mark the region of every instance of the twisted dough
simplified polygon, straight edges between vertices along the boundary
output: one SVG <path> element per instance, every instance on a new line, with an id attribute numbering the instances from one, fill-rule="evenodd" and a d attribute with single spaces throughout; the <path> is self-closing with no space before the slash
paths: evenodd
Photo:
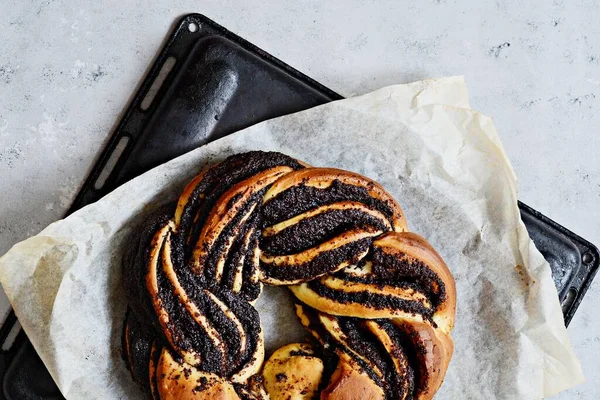
<path id="1" fill-rule="evenodd" d="M 155 399 L 308 399 L 320 395 L 321 399 L 430 399 L 440 386 L 453 351 L 451 334 L 455 311 L 455 288 L 453 278 L 440 256 L 423 238 L 408 231 L 400 205 L 378 184 L 363 176 L 342 170 L 312 167 L 280 153 L 252 152 L 235 155 L 201 173 L 186 186 L 176 204 L 158 209 L 146 222 L 124 256 L 123 266 L 130 310 L 126 318 L 123 339 L 124 358 L 133 378 Z M 306 343 L 289 344 L 275 352 L 263 367 L 264 345 L 258 314 L 253 306 L 264 284 L 287 286 L 297 298 L 296 315 L 316 340 L 316 347 Z"/>

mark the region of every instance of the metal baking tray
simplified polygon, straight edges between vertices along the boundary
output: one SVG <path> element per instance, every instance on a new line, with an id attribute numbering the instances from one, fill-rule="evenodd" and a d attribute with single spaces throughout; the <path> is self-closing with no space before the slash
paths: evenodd
<path id="1" fill-rule="evenodd" d="M 70 209 L 69 214 L 82 207 L 95 201 L 125 182 L 158 165 L 209 142 L 264 120 L 299 111 L 343 98 L 337 94 L 200 14 L 191 14 L 183 17 L 175 25 L 97 162 Z M 600 254 L 595 246 L 524 204 L 519 203 L 523 220 L 533 241 L 550 263 L 567 325 L 574 314 L 599 266 Z M 18 400 L 63 398 L 25 334 L 21 331 L 10 348 L 0 353 L 0 376 L 2 383 L 1 399 Z M 0 330 L 0 342 L 5 343 L 17 320 L 12 311 Z"/>

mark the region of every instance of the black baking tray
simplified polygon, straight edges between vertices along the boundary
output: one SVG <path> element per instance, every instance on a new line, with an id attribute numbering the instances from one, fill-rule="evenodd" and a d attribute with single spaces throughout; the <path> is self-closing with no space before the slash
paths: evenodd
<path id="1" fill-rule="evenodd" d="M 162 163 L 209 142 L 264 120 L 314 107 L 342 97 L 200 14 L 189 14 L 177 22 L 138 90 L 68 213 L 94 202 L 123 183 Z M 570 321 L 598 269 L 600 258 L 597 248 L 587 241 L 524 204 L 519 203 L 523 220 L 533 241 L 550 264 L 567 325 Z M 10 349 L 0 353 L 1 399 L 18 400 L 63 398 L 25 334 L 21 330 Z M 0 330 L 0 342 L 4 343 L 17 320 L 12 311 Z M 153 84 L 158 76 L 166 77 L 157 91 Z M 172 70 L 166 75 L 162 66 L 173 62 Z M 155 93 L 154 100 L 149 102 L 148 91 Z M 105 168 L 109 165 L 114 167 L 107 176 Z M 122 151 L 115 162 L 116 151 Z"/>

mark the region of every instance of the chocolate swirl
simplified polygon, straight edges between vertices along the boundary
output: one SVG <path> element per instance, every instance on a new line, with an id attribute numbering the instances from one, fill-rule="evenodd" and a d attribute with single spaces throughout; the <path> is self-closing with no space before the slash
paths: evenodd
<path id="1" fill-rule="evenodd" d="M 312 398 L 320 393 L 321 399 L 365 398 L 394 399 L 430 399 L 441 384 L 452 353 L 451 331 L 454 322 L 455 296 L 454 280 L 442 259 L 422 237 L 408 231 L 402 209 L 389 193 L 371 179 L 347 171 L 311 167 L 281 153 L 251 152 L 233 156 L 203 171 L 185 187 L 176 203 L 158 208 L 142 226 L 122 260 L 130 310 L 125 320 L 123 339 L 124 358 L 133 378 L 155 399 L 197 398 L 248 399 Z M 291 344 L 275 352 L 263 368 L 264 346 L 258 313 L 253 306 L 264 284 L 288 286 L 297 299 L 296 314 L 319 345 Z"/>
<path id="2" fill-rule="evenodd" d="M 370 398 L 387 399 L 431 399 L 441 384 L 453 351 L 453 343 L 449 335 L 427 323 L 399 318 L 383 319 L 368 319 L 349 317 L 340 317 L 320 312 L 305 305 L 297 304 L 296 312 L 301 322 L 322 345 L 335 353 L 339 357 L 338 368 L 346 370 L 348 375 L 355 375 L 362 378 L 353 378 L 345 384 L 356 389 L 357 381 L 362 388 L 372 394 Z M 340 394 L 345 390 L 340 387 L 339 378 L 330 379 L 329 388 L 324 390 L 333 398 L 345 398 Z"/>
<path id="3" fill-rule="evenodd" d="M 392 232 L 380 236 L 373 241 L 368 255 L 359 264 L 350 266 L 339 272 L 300 285 L 290 286 L 291 291 L 304 303 L 323 312 L 335 315 L 365 318 L 399 318 L 410 320 L 426 321 L 448 333 L 452 330 L 456 297 L 453 279 L 448 269 L 439 255 L 423 238 L 413 232 Z"/>
<path id="4" fill-rule="evenodd" d="M 192 180 L 183 191 L 178 201 L 173 220 L 174 229 L 177 233 L 178 244 L 183 250 L 182 263 L 192 271 L 198 284 L 210 287 L 219 286 L 227 289 L 249 301 L 254 301 L 260 295 L 258 240 L 259 242 L 260 205 L 267 189 L 278 179 L 305 166 L 298 161 L 279 153 L 250 152 L 231 157 L 205 171 Z"/>
<path id="5" fill-rule="evenodd" d="M 263 228 L 261 238 L 261 281 L 273 285 L 288 285 L 312 280 L 321 276 L 335 272 L 359 261 L 367 254 L 371 241 L 382 233 L 390 231 L 403 231 L 406 227 L 402 210 L 395 200 L 379 185 L 365 177 L 342 170 L 319 168 L 308 168 L 290 173 L 275 182 L 265 194 L 262 206 Z"/>

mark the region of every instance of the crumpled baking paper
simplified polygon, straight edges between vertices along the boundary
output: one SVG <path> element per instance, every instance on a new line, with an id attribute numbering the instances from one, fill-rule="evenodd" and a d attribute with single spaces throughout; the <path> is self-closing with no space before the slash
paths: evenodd
<path id="1" fill-rule="evenodd" d="M 426 237 L 445 259 L 456 280 L 458 303 L 454 337 L 455 352 L 444 382 L 435 399 L 537 399 L 554 394 L 583 381 L 582 370 L 568 339 L 550 268 L 529 238 L 518 211 L 516 178 L 491 120 L 470 108 L 463 78 L 452 77 L 387 87 L 365 95 L 332 103 L 262 123 L 202 147 L 158 167 L 116 189 L 101 200 L 44 229 L 40 234 L 15 245 L 0 261 L 0 280 L 22 325 L 65 397 L 72 399 L 105 399 L 142 398 L 142 393 L 131 380 L 120 357 L 122 323 L 126 307 L 120 261 L 128 237 L 149 210 L 176 197 L 187 181 L 207 165 L 234 153 L 257 149 L 281 151 L 316 166 L 338 167 L 361 173 L 381 183 L 403 205 L 410 229 Z M 295 320 L 287 290 L 267 287 L 257 306 L 265 331 L 267 351 L 307 336 Z"/>

